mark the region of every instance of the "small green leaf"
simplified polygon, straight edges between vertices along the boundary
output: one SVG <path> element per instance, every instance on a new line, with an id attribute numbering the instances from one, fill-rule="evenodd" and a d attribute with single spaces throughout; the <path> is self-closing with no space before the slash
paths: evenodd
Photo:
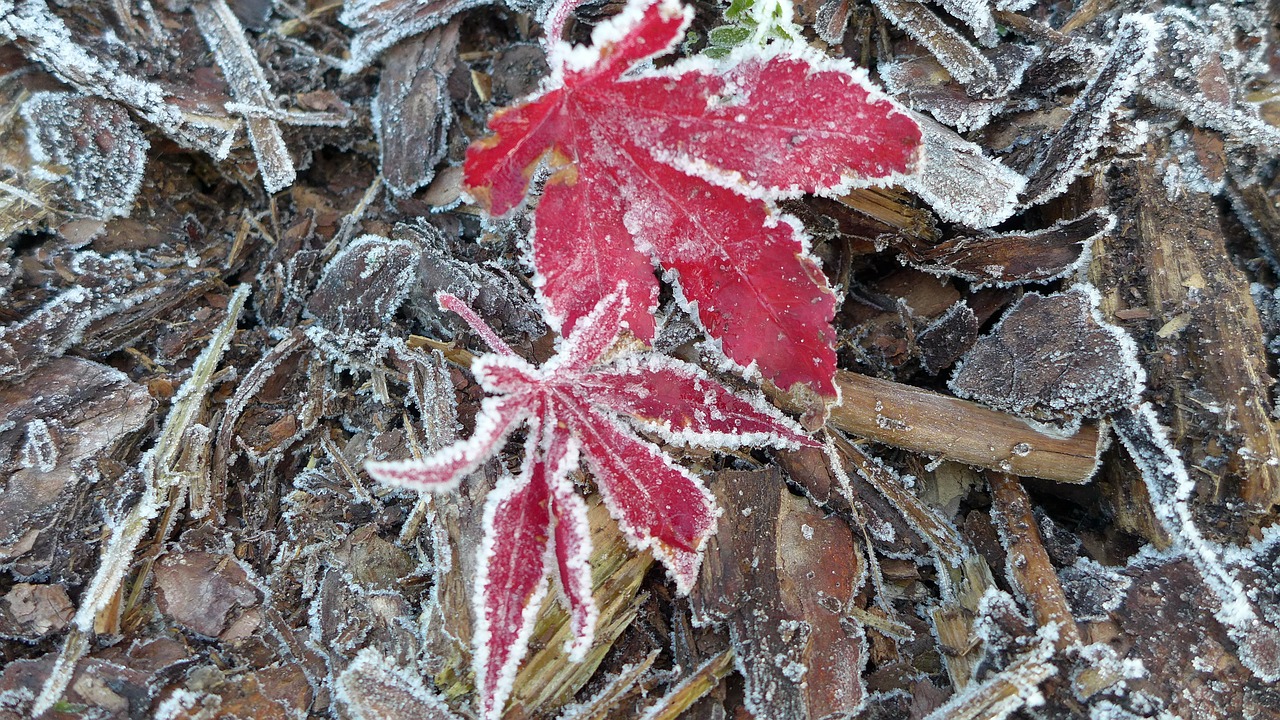
<path id="1" fill-rule="evenodd" d="M 728 20 L 737 21 L 749 16 L 751 8 L 753 4 L 753 0 L 732 0 L 729 6 L 724 12 L 724 17 Z"/>
<path id="2" fill-rule="evenodd" d="M 711 45 L 718 48 L 731 48 L 744 43 L 751 38 L 753 32 L 750 28 L 740 25 L 727 25 L 714 28 L 709 31 L 709 40 Z"/>

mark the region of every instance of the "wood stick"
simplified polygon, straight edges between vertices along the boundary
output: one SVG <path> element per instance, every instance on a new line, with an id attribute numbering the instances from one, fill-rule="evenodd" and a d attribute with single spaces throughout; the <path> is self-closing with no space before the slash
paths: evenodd
<path id="1" fill-rule="evenodd" d="M 1081 634 L 1068 604 L 1057 574 L 1044 547 L 1028 494 L 1018 478 L 1001 472 L 986 472 L 986 476 L 992 493 L 992 512 L 997 530 L 1006 549 L 1008 578 L 1021 598 L 1029 607 L 1038 625 L 1058 624 L 1059 632 L 1055 646 L 1061 650 L 1081 645 Z"/>
<path id="2" fill-rule="evenodd" d="M 1038 431 L 1019 418 L 967 401 L 902 384 L 845 371 L 837 372 L 837 382 L 843 397 L 842 404 L 831 409 L 828 422 L 835 427 L 862 438 L 931 456 L 1010 473 L 1069 483 L 1085 483 L 1093 476 L 1098 460 L 1100 434 L 1097 424 L 1086 424 L 1075 435 L 1065 438 Z M 804 409 L 796 399 L 775 393 L 775 397 L 787 410 L 800 411 Z"/>

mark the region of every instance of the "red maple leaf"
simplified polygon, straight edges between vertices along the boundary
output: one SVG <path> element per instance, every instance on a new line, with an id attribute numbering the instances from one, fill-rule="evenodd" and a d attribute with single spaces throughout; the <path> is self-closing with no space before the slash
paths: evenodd
<path id="1" fill-rule="evenodd" d="M 557 577 L 571 616 L 570 658 L 581 659 L 591 645 L 596 617 L 589 566 L 590 538 L 585 505 L 569 477 L 582 453 L 610 512 L 634 547 L 650 549 L 666 567 L 681 593 L 687 593 L 697 579 L 703 547 L 714 528 L 717 511 L 706 488 L 656 446 L 638 437 L 632 425 L 648 430 L 670 442 L 716 447 L 817 445 L 762 398 L 740 398 L 693 365 L 652 353 L 623 355 L 608 362 L 602 361 L 622 330 L 629 303 L 622 287 L 579 321 L 554 358 L 539 368 L 516 356 L 490 328 L 455 296 L 440 294 L 441 306 L 460 314 L 496 350 L 471 364 L 475 378 L 492 395 L 483 401 L 473 436 L 420 461 L 368 463 L 369 474 L 385 483 L 431 491 L 449 489 L 501 449 L 507 437 L 520 426 L 528 428 L 521 474 L 501 480 L 485 501 L 485 539 L 480 550 L 475 592 L 477 621 L 474 662 L 483 718 L 499 717 L 521 659 L 550 574 Z"/>
<path id="2" fill-rule="evenodd" d="M 911 171 L 918 157 L 921 136 L 918 124 L 869 84 L 863 71 L 804 48 L 739 49 L 722 62 L 693 57 L 664 70 L 643 69 L 641 62 L 667 52 L 682 36 L 693 14 L 674 0 L 632 0 L 620 15 L 596 28 L 590 49 L 555 42 L 550 49 L 552 76 L 539 95 L 495 114 L 488 122 L 492 135 L 473 144 L 466 155 L 465 180 L 470 195 L 496 216 L 518 207 L 536 177 L 546 177 L 536 209 L 531 258 L 549 320 L 566 333 L 622 280 L 626 282 L 631 307 L 626 320 L 639 340 L 651 341 L 659 287 L 652 268 L 658 263 L 679 291 L 678 297 L 730 360 L 742 367 L 754 367 L 782 388 L 805 382 L 825 397 L 835 397 L 834 294 L 812 255 L 799 221 L 776 210 L 771 200 L 808 193 L 834 194 Z"/>

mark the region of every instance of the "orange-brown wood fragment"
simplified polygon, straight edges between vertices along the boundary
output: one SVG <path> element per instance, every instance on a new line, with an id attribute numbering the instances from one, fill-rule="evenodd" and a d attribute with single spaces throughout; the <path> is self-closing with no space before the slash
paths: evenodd
<path id="1" fill-rule="evenodd" d="M 840 370 L 836 379 L 843 398 L 842 404 L 831 409 L 828 421 L 832 426 L 856 436 L 919 453 L 981 467 L 1062 482 L 1085 483 L 1092 477 L 1097 461 L 1099 434 L 1097 424 L 1086 424 L 1074 435 L 1064 438 L 1040 432 L 1018 418 L 966 401 L 903 384 Z M 787 409 L 800 410 L 790 398 L 774 395 Z"/>
<path id="2" fill-rule="evenodd" d="M 1059 632 L 1055 647 L 1061 650 L 1081 644 L 1081 634 L 1068 604 L 1057 574 L 1044 547 L 1028 494 L 1017 477 L 1001 472 L 986 472 L 986 476 L 992 494 L 993 516 L 1007 553 L 1007 568 L 1010 581 L 1029 607 L 1037 623 L 1042 626 L 1056 622 Z"/>

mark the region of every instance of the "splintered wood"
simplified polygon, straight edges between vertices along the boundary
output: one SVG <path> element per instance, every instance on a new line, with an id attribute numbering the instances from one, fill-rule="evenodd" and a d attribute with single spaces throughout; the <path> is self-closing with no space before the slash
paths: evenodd
<path id="1" fill-rule="evenodd" d="M 1029 497 L 1017 478 L 1000 472 L 989 472 L 985 474 L 991 489 L 994 519 L 1007 551 L 1007 566 L 1010 579 L 1030 609 L 1037 623 L 1043 626 L 1054 625 L 1058 628 L 1057 647 L 1061 651 L 1081 644 L 1081 636 L 1052 563 L 1044 548 Z"/>
<path id="2" fill-rule="evenodd" d="M 1149 311 L 1151 319 L 1129 324 L 1146 357 L 1162 359 L 1148 366 L 1162 421 L 1174 431 L 1173 441 L 1191 468 L 1204 469 L 1193 476 L 1197 486 L 1197 511 L 1206 530 L 1241 539 L 1248 526 L 1263 520 L 1280 500 L 1280 441 L 1270 414 L 1273 379 L 1266 368 L 1263 330 L 1247 281 L 1229 259 L 1217 206 L 1208 195 L 1187 191 L 1170 202 L 1165 186 L 1148 164 L 1128 163 L 1121 166 L 1114 193 L 1133 193 L 1144 200 L 1131 206 L 1122 221 L 1117 250 L 1097 259 L 1093 270 L 1106 297 L 1106 310 L 1112 314 L 1139 304 Z M 1228 511 L 1234 497 L 1246 501 L 1246 507 Z M 1145 148 L 1149 159 L 1162 152 L 1157 144 Z M 1222 423 L 1223 416 L 1232 419 L 1228 433 Z M 1246 515 L 1231 521 L 1242 509 Z"/>

